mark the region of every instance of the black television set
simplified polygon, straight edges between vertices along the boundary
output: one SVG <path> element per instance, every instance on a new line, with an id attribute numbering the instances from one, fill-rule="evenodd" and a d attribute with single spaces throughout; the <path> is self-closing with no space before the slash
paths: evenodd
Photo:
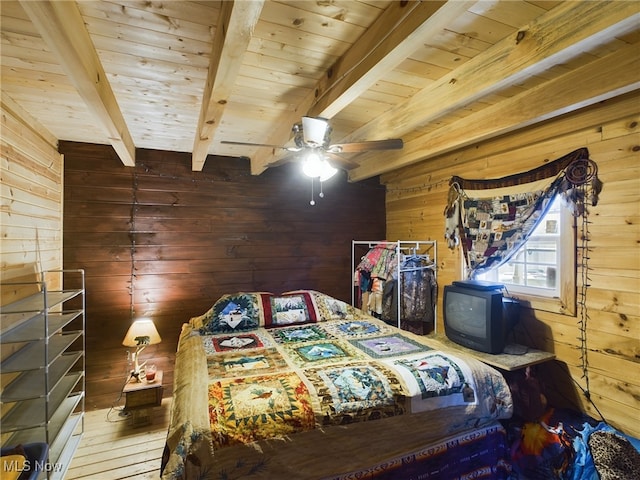
<path id="1" fill-rule="evenodd" d="M 468 281 L 458 281 L 444 287 L 444 312 L 443 317 L 446 336 L 452 341 L 465 347 L 478 351 L 494 354 L 502 353 L 505 347 L 508 335 L 519 317 L 519 302 L 503 295 L 503 285 L 480 281 Z"/>

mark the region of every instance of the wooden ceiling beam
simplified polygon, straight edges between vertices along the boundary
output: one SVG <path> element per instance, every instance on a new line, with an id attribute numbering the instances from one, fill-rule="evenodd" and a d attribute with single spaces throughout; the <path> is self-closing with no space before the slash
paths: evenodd
<path id="1" fill-rule="evenodd" d="M 54 1 L 22 1 L 20 3 L 51 51 L 52 51 L 89 109 L 107 132 L 112 146 L 125 166 L 135 166 L 135 146 L 122 113 L 119 107 L 104 70 L 76 3 L 69 1 L 62 2 Z"/>
<path id="2" fill-rule="evenodd" d="M 487 50 L 468 61 L 444 77 L 426 87 L 411 98 L 399 104 L 385 114 L 363 126 L 345 138 L 340 139 L 340 143 L 363 140 L 374 135 L 378 138 L 402 137 L 406 133 L 426 125 L 456 110 L 550 68 L 580 54 L 598 44 L 629 32 L 636 28 L 638 23 L 637 7 L 631 2 L 561 2 L 558 6 L 538 18 L 515 35 L 504 39 Z M 352 178 L 363 178 L 364 169 L 359 169 Z M 360 161 L 367 160 L 373 155 L 365 154 L 360 157 Z M 367 175 L 376 176 L 375 169 L 367 169 Z M 383 164 L 389 161 L 386 157 L 374 163 Z"/>
<path id="3" fill-rule="evenodd" d="M 192 154 L 192 170 L 197 171 L 202 170 L 210 147 L 230 96 L 239 71 L 242 65 L 242 59 L 247 49 L 264 4 L 264 0 L 222 1 L 220 15 L 214 37 L 207 77 Z"/>
<path id="4" fill-rule="evenodd" d="M 443 127 L 407 142 L 402 152 L 385 152 L 384 157 L 370 158 L 358 168 L 349 171 L 349 180 L 359 181 L 431 158 L 550 119 L 581 108 L 640 89 L 640 80 L 637 75 L 637 66 L 640 61 L 640 51 L 636 45 L 629 45 L 610 54 L 543 84 L 537 86 Z"/>
<path id="5" fill-rule="evenodd" d="M 392 2 L 374 23 L 331 68 L 326 76 L 312 90 L 296 109 L 284 116 L 266 144 L 285 145 L 291 138 L 291 127 L 305 115 L 331 118 L 403 61 L 427 41 L 430 35 L 436 35 L 452 21 L 469 8 L 475 1 L 446 2 L 442 1 L 424 2 L 414 1 L 410 2 Z M 260 174 L 270 165 L 278 162 L 285 154 L 281 152 L 264 149 L 251 159 L 252 174 Z"/>
<path id="6" fill-rule="evenodd" d="M 317 85 L 312 106 L 307 115 L 332 118 L 389 72 L 395 68 L 411 54 L 429 42 L 429 36 L 439 32 L 472 6 L 476 1 L 462 1 L 450 2 L 431 1 L 429 2 L 395 2 L 388 8 L 398 12 L 391 16 L 386 11 L 374 25 L 366 31 L 358 41 L 331 68 L 326 77 Z"/>

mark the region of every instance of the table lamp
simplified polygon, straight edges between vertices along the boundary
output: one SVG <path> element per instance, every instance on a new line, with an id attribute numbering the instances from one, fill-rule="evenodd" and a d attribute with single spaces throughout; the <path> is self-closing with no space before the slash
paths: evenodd
<path id="1" fill-rule="evenodd" d="M 131 373 L 131 377 L 135 377 L 137 381 L 140 381 L 140 370 L 146 363 L 139 364 L 139 356 L 143 349 L 148 345 L 157 344 L 161 342 L 161 338 L 152 320 L 145 318 L 137 320 L 130 326 L 122 343 L 125 346 L 137 348 L 133 356 L 134 369 Z"/>

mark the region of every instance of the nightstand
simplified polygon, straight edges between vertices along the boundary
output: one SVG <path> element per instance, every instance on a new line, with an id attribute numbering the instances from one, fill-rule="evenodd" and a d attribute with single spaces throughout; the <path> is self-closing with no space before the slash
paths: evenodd
<path id="1" fill-rule="evenodd" d="M 130 382 L 125 385 L 123 392 L 125 395 L 125 404 L 124 411 L 131 414 L 131 424 L 134 426 L 141 426 L 151 424 L 151 415 L 150 408 L 161 405 L 163 390 L 162 384 L 163 372 L 158 370 L 154 381 L 150 383 L 145 380 L 138 382 Z"/>

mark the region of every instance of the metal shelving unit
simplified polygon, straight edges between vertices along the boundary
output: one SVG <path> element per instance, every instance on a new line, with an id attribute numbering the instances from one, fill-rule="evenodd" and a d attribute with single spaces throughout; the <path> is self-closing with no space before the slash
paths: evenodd
<path id="1" fill-rule="evenodd" d="M 0 363 L 3 380 L 0 402 L 2 406 L 2 447 L 33 443 L 46 443 L 48 447 L 48 457 L 39 478 L 62 479 L 84 432 L 85 370 L 85 281 L 84 270 L 60 270 L 43 272 L 42 278 L 59 274 L 65 287 L 61 290 L 49 290 L 46 281 L 35 282 L 5 283 L 5 287 L 11 285 L 17 289 L 34 288 L 36 292 L 22 299 L 1 307 L 0 322 L 0 344 L 15 351 Z"/>

